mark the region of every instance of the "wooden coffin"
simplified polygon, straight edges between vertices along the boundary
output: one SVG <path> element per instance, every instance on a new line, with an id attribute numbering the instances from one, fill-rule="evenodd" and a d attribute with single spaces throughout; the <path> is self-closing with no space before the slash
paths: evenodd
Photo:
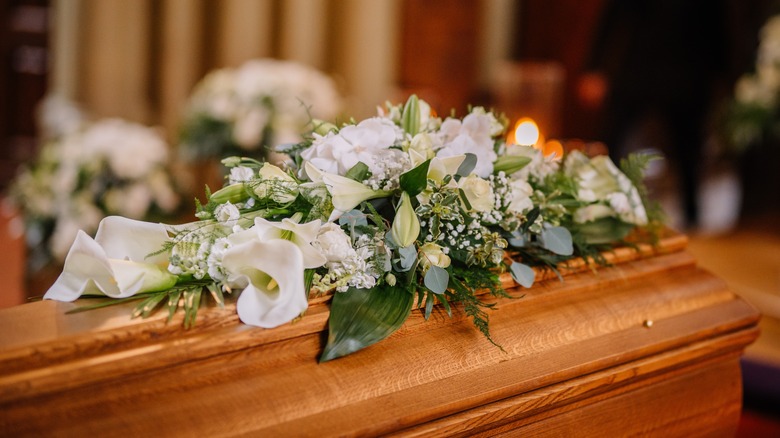
<path id="1" fill-rule="evenodd" d="M 314 303 L 302 320 L 269 331 L 240 324 L 233 307 L 201 309 L 195 329 L 181 329 L 181 317 L 166 325 L 164 311 L 146 320 L 130 319 L 127 305 L 68 315 L 64 313 L 76 305 L 46 300 L 0 311 L 0 427 L 3 436 L 43 435 L 48 436 L 317 436 L 430 435 L 613 436 L 644 434 L 664 436 L 734 435 L 741 411 L 740 354 L 757 336 L 757 310 L 729 291 L 723 281 L 699 268 L 686 250 L 686 237 L 672 234 L 655 247 L 623 248 L 606 255 L 615 266 L 594 270 L 572 261 L 561 282 L 551 271 L 531 289 L 512 291 L 523 299 L 501 299 L 490 315 L 492 336 L 502 349 L 490 344 L 460 311 L 451 318 L 437 311 L 427 322 L 417 310 L 399 331 L 380 343 L 352 355 L 318 365 L 317 359 L 326 335 L 328 303 Z"/>

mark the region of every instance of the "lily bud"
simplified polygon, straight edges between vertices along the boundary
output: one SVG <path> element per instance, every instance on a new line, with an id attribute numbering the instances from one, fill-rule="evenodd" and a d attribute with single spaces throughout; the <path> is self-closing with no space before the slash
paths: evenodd
<path id="1" fill-rule="evenodd" d="M 406 192 L 402 192 L 401 200 L 396 211 L 396 215 L 391 228 L 391 234 L 394 241 L 401 247 L 406 247 L 412 245 L 416 240 L 420 232 L 420 225 L 419 220 L 411 204 L 411 200 L 409 196 Z"/>
<path id="2" fill-rule="evenodd" d="M 246 201 L 249 197 L 246 191 L 243 183 L 235 183 L 224 187 L 211 195 L 210 200 L 220 204 L 230 202 L 234 204 Z"/>

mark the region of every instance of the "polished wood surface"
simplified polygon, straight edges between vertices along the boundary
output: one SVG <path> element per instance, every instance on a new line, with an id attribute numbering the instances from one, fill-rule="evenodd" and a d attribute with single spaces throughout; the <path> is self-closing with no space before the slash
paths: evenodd
<path id="1" fill-rule="evenodd" d="M 606 436 L 645 434 L 689 436 L 702 434 L 731 435 L 736 429 L 741 405 L 740 354 L 757 337 L 758 312 L 727 289 L 724 282 L 697 266 L 682 236 L 669 236 L 657 247 L 626 248 L 607 254 L 615 266 L 594 270 L 574 262 L 562 282 L 554 276 L 529 289 L 513 291 L 520 299 L 501 299 L 491 315 L 491 333 L 503 350 L 488 343 L 460 310 L 451 318 L 436 311 L 428 322 L 416 310 L 402 328 L 384 341 L 350 356 L 318 365 L 329 310 L 324 299 L 313 304 L 301 320 L 269 331 L 239 324 L 233 307 L 203 309 L 195 328 L 184 332 L 178 319 L 168 325 L 162 312 L 146 320 L 129 320 L 127 305 L 65 316 L 74 303 L 39 302 L 0 311 L 0 429 L 6 435 L 174 436 L 192 433 L 203 436 L 366 436 L 395 434 L 412 436 L 465 435 L 551 435 Z"/>

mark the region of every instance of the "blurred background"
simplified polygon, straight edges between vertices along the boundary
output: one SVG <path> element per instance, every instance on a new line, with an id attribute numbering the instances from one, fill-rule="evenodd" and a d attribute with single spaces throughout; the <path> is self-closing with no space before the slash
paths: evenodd
<path id="1" fill-rule="evenodd" d="M 8 196 L 0 213 L 0 263 L 4 268 L 4 287 L 0 294 L 0 307 L 15 305 L 44 292 L 59 270 L 56 257 L 40 257 L 41 238 L 64 228 L 50 203 L 74 201 L 54 193 L 46 205 L 35 207 L 37 191 L 70 190 L 60 175 L 52 179 L 41 176 L 47 168 L 66 167 L 48 145 L 74 145 L 72 131 L 86 132 L 104 119 L 119 119 L 151 131 L 163 149 L 169 186 L 156 173 L 143 173 L 145 186 L 134 185 L 132 191 L 113 174 L 101 173 L 103 194 L 111 192 L 117 200 L 142 199 L 147 205 L 138 216 L 189 218 L 191 195 L 216 179 L 202 155 L 226 142 L 235 149 L 250 143 L 293 141 L 279 117 L 281 105 L 269 90 L 258 97 L 267 107 L 265 111 L 242 110 L 246 120 L 267 123 L 261 132 L 252 132 L 206 116 L 199 103 L 227 111 L 208 97 L 241 81 L 241 71 L 270 69 L 269 64 L 246 62 L 262 59 L 282 60 L 310 70 L 297 70 L 285 63 L 276 76 L 295 77 L 297 90 L 309 85 L 311 97 L 325 103 L 309 107 L 312 114 L 328 106 L 324 119 L 345 120 L 370 116 L 386 101 L 401 102 L 416 92 L 441 114 L 464 114 L 469 104 L 491 107 L 506 114 L 511 123 L 531 117 L 543 138 L 559 140 L 564 147 L 609 154 L 616 160 L 635 150 L 653 151 L 665 157 L 650 170 L 648 184 L 667 212 L 669 225 L 691 235 L 691 248 L 703 266 L 716 272 L 764 313 L 761 337 L 746 355 L 746 402 L 760 411 L 752 427 L 774 427 L 760 420 L 780 413 L 765 408 L 780 398 L 780 143 L 777 103 L 780 87 L 780 22 L 771 20 L 780 5 L 770 0 L 369 0 L 0 0 L 0 191 Z M 130 128 L 116 123 L 91 137 L 135 151 Z M 205 131 L 211 143 L 195 147 L 200 160 L 187 160 L 186 146 Z M 96 211 L 82 209 L 68 214 L 78 219 L 112 211 L 109 199 Z M 50 215 L 31 228 L 30 215 L 45 210 Z M 172 186 L 182 202 L 158 194 Z M 87 159 L 103 146 L 90 146 Z"/>

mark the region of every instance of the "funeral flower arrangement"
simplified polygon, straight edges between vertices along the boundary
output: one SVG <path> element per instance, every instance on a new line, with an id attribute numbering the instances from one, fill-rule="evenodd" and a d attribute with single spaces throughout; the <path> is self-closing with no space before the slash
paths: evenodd
<path id="1" fill-rule="evenodd" d="M 634 156 L 624 162 L 622 172 L 605 155 L 592 158 L 573 151 L 567 157 L 547 156 L 531 146 L 504 144 L 502 119 L 476 106 L 463 118 L 437 118 L 426 103 L 413 96 L 403 105 L 386 105 L 376 117 L 340 126 L 314 121 L 311 135 L 296 145 L 283 148 L 293 163 L 287 170 L 251 159 L 234 157 L 223 161 L 230 169 L 229 182 L 198 208 L 196 222 L 175 226 L 142 222 L 120 217 L 104 218 L 94 240 L 80 232 L 71 248 L 62 274 L 44 298 L 71 301 L 83 295 L 101 295 L 124 300 L 139 299 L 134 315 L 146 316 L 159 306 L 167 307 L 170 316 L 183 307 L 185 325 L 193 324 L 203 291 L 222 305 L 225 293 L 239 293 L 236 312 L 243 323 L 272 329 L 302 316 L 312 295 L 332 294 L 328 341 L 320 361 L 344 356 L 381 340 L 400 327 L 415 307 L 428 316 L 435 310 L 450 313 L 458 302 L 490 341 L 487 310 L 492 306 L 479 298 L 484 292 L 506 297 L 497 276 L 507 270 L 518 283 L 529 288 L 535 280 L 532 265 L 554 266 L 576 255 L 598 259 L 599 250 L 622 239 L 636 227 L 650 223 L 640 183 L 647 156 Z"/>
<path id="2" fill-rule="evenodd" d="M 92 122 L 76 117 L 73 107 L 59 105 L 57 113 L 64 117 L 47 116 L 62 121 L 44 125 L 47 136 L 35 161 L 21 170 L 12 185 L 9 195 L 22 211 L 25 221 L 28 246 L 33 252 L 30 256 L 32 262 L 42 265 L 51 257 L 62 263 L 79 229 L 94 235 L 102 218 L 111 215 L 121 215 L 135 219 L 149 218 L 153 214 L 171 213 L 179 206 L 179 198 L 168 175 L 168 147 L 160 134 L 152 128 L 119 119 L 105 119 Z M 46 254 L 35 254 L 42 249 Z M 34 269 L 43 266 L 30 266 Z"/>
<path id="3" fill-rule="evenodd" d="M 333 121 L 340 109 L 340 97 L 334 81 L 322 72 L 299 63 L 269 59 L 249 60 L 237 69 L 227 68 L 212 71 L 195 87 L 186 111 L 181 136 L 181 152 L 185 159 L 223 158 L 232 155 L 243 155 L 257 158 L 264 157 L 266 152 L 262 147 L 302 141 L 301 134 L 312 117 Z"/>
<path id="4" fill-rule="evenodd" d="M 725 125 L 728 145 L 736 152 L 742 152 L 752 145 L 758 143 L 767 138 L 775 138 L 780 136 L 780 126 L 778 122 L 778 107 L 780 96 L 780 15 L 772 17 L 765 23 L 760 32 L 760 41 L 756 58 L 755 72 L 746 74 L 739 78 L 734 88 L 734 98 L 726 112 L 726 121 Z"/>

